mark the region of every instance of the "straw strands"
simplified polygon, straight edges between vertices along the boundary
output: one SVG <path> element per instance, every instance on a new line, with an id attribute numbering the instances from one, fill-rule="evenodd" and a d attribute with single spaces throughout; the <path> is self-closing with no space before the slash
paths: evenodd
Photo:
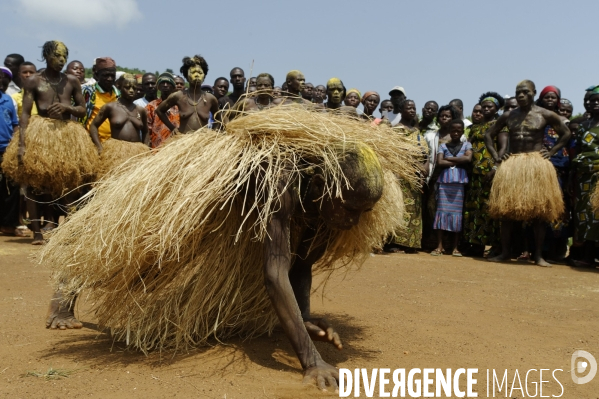
<path id="1" fill-rule="evenodd" d="M 268 239 L 266 228 L 273 213 L 279 209 L 280 188 L 300 192 L 306 174 L 323 171 L 326 178 L 325 199 L 341 194 L 340 186 L 349 184 L 339 165 L 344 153 L 354 151 L 365 143 L 375 150 L 384 171 L 384 194 L 371 211 L 362 216 L 358 225 L 347 231 L 332 231 L 320 225 L 316 241 L 328 243 L 326 253 L 314 267 L 314 271 L 327 271 L 352 263 L 359 265 L 372 249 L 403 224 L 403 196 L 396 176 L 414 177 L 417 171 L 408 157 L 420 150 L 387 130 L 378 130 L 365 123 L 294 107 L 279 107 L 240 118 L 226 126 L 226 134 L 204 129 L 172 141 L 153 156 L 128 163 L 100 182 L 85 200 L 87 204 L 56 230 L 40 255 L 40 261 L 54 269 L 54 282 L 68 299 L 81 294 L 93 304 L 92 310 L 100 325 L 111 327 L 115 338 L 144 351 L 173 347 L 178 348 L 205 343 L 211 336 L 221 340 L 234 335 L 249 337 L 270 332 L 277 321 L 264 287 L 263 264 L 263 242 Z"/>
<path id="2" fill-rule="evenodd" d="M 17 155 L 19 144 L 19 133 L 14 135 L 6 151 L 2 165 L 3 170 L 12 179 L 18 183 L 30 186 L 39 191 L 58 197 L 89 182 L 93 179 L 98 160 L 98 153 L 88 133 L 79 123 L 72 121 L 64 121 L 36 116 L 32 116 L 26 131 L 23 165 L 19 167 Z"/>
<path id="3" fill-rule="evenodd" d="M 517 154 L 511 155 L 508 159 L 502 162 L 495 175 L 491 190 L 489 204 L 489 214 L 496 219 L 505 219 L 523 221 L 536 220 L 543 220 L 550 222 L 558 220 L 564 211 L 564 204 L 555 169 L 549 160 L 543 158 L 541 154 L 537 152 Z"/>
<path id="4" fill-rule="evenodd" d="M 102 178 L 115 168 L 120 166 L 130 159 L 135 158 L 132 162 L 134 162 L 144 156 L 150 155 L 150 150 L 148 146 L 140 142 L 132 142 L 113 139 L 109 139 L 102 143 L 103 150 L 100 156 L 97 168 L 96 177 L 98 180 Z"/>

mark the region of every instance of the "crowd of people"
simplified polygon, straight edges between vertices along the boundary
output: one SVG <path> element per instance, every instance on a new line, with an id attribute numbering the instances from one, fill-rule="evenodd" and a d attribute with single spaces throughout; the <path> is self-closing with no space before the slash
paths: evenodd
<path id="1" fill-rule="evenodd" d="M 41 258 L 58 272 L 55 294 L 50 303 L 45 327 L 60 330 L 83 327 L 73 312 L 80 290 L 90 289 L 99 322 L 143 350 L 186 342 L 193 344 L 245 331 L 249 337 L 270 331 L 278 320 L 302 364 L 305 378 L 321 387 L 337 388 L 338 371 L 323 360 L 311 341 L 327 341 L 339 350 L 343 346 L 337 333 L 324 319 L 312 317 L 309 309 L 313 267 L 332 270 L 339 259 L 365 258 L 377 241 L 389 237 L 377 252 L 429 252 L 434 255 L 487 257 L 489 261 L 530 260 L 541 266 L 566 261 L 577 267 L 594 267 L 599 233 L 599 195 L 594 194 L 599 168 L 599 86 L 591 86 L 584 95 L 585 113 L 573 118 L 573 106 L 554 85 L 545 87 L 539 95 L 532 80 L 518 82 L 514 97 L 506 98 L 491 90 L 483 93 L 467 119 L 460 98 L 441 106 L 434 100 L 426 101 L 419 117 L 418 106 L 401 86 L 393 86 L 384 100 L 378 92 L 349 89 L 335 76 L 322 85 L 312 85 L 299 70 L 289 71 L 280 87 L 269 72 L 247 78 L 241 67 L 207 85 L 208 63 L 201 55 L 183 58 L 179 77 L 171 73 L 134 75 L 120 72 L 112 57 L 97 57 L 92 64 L 93 77 L 86 79 L 81 61 L 67 63 L 69 50 L 61 41 L 47 41 L 42 48 L 42 69 L 17 54 L 8 54 L 0 71 L 0 154 L 2 161 L 0 192 L 0 225 L 2 233 L 21 236 L 33 234 L 33 244 L 44 244 L 44 232 L 53 229 L 68 206 L 80 205 L 43 248 Z M 93 163 L 106 159 L 111 150 L 115 169 L 139 154 L 140 158 L 100 180 L 89 199 L 74 203 L 96 179 Z M 252 228 L 242 228 L 249 218 L 256 218 Z M 300 120 L 290 131 L 288 119 Z M 315 120 L 316 128 L 308 131 L 308 122 Z"/>
<path id="2" fill-rule="evenodd" d="M 401 86 L 392 87 L 386 99 L 375 91 L 347 89 L 340 79 L 332 78 L 325 84 L 310 84 L 299 70 L 290 71 L 278 87 L 272 75 L 265 72 L 247 79 L 243 68 L 232 68 L 228 77 L 217 77 L 212 85 L 204 84 L 209 65 L 202 56 L 186 57 L 180 70 L 182 77 L 171 73 L 132 75 L 120 71 L 111 57 L 97 57 L 92 64 L 93 77 L 86 78 L 82 61 L 67 62 L 68 50 L 61 42 L 47 42 L 41 53 L 47 65 L 41 69 L 18 54 L 9 54 L 0 68 L 0 108 L 5 116 L 0 122 L 0 158 L 20 125 L 22 142 L 29 118 L 34 115 L 79 121 L 100 153 L 107 138 L 141 143 L 155 150 L 173 135 L 193 132 L 205 126 L 218 129 L 239 111 L 257 111 L 283 104 L 298 103 L 320 110 L 337 110 L 372 125 L 387 124 L 398 134 L 422 147 L 421 185 L 403 187 L 407 227 L 376 251 L 414 253 L 423 249 L 436 256 L 446 253 L 459 257 L 464 255 L 499 260 L 514 258 L 533 261 L 541 265 L 568 261 L 577 266 L 594 266 L 595 244 L 599 239 L 599 220 L 590 204 L 599 165 L 599 86 L 589 87 L 584 94 L 584 113 L 573 119 L 573 103 L 561 97 L 560 89 L 550 85 L 541 90 L 534 104 L 530 101 L 537 93 L 533 82 L 525 81 L 518 84 L 516 96 L 508 98 L 491 91 L 483 92 L 468 118 L 464 117 L 463 103 L 459 98 L 440 106 L 434 99 L 424 103 L 418 116 L 418 106 Z M 537 215 L 520 215 L 512 219 L 499 217 L 490 209 L 493 183 L 499 167 L 514 153 L 537 151 L 552 164 L 560 186 L 564 209 L 557 220 L 547 220 Z M 33 244 L 43 244 L 43 234 L 56 226 L 63 208 L 39 204 L 54 200 L 15 184 L 5 176 L 0 187 L 0 224 L 2 233 L 22 236 L 33 234 Z M 544 182 L 513 182 L 522 191 L 532 190 L 543 191 Z M 51 100 L 65 94 L 71 103 L 70 107 Z M 519 145 L 521 141 L 530 143 L 529 147 Z M 26 151 L 21 143 L 20 156 Z M 532 129 L 536 122 L 544 124 Z"/>

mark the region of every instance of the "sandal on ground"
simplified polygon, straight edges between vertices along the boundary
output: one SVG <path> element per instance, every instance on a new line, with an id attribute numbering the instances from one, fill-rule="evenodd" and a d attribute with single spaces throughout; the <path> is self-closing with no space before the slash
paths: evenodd
<path id="1" fill-rule="evenodd" d="M 461 251 L 455 250 L 452 252 L 452 256 L 457 257 L 463 257 L 462 253 L 459 252 Z"/>
<path id="2" fill-rule="evenodd" d="M 443 251 L 438 249 L 433 250 L 430 254 L 430 255 L 435 256 L 439 256 L 443 255 Z"/>
<path id="3" fill-rule="evenodd" d="M 517 257 L 517 261 L 522 262 L 527 262 L 531 260 L 530 254 L 528 254 L 522 253 L 521 255 Z"/>

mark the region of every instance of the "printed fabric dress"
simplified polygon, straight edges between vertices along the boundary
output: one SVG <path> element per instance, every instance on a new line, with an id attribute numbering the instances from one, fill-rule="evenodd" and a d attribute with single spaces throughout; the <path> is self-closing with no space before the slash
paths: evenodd
<path id="1" fill-rule="evenodd" d="M 433 229 L 455 232 L 462 231 L 463 218 L 464 188 L 468 181 L 467 171 L 463 167 L 454 166 L 443 169 L 438 179 L 437 209 L 433 226 Z M 444 158 L 459 157 L 463 156 L 467 151 L 472 149 L 471 142 L 461 143 L 461 149 L 454 155 L 450 151 L 445 143 L 439 146 L 438 154 L 443 154 Z"/>
<path id="2" fill-rule="evenodd" d="M 574 147 L 577 142 L 572 138 L 565 146 L 550 158 L 550 160 L 556 171 L 560 187 L 562 191 L 565 208 L 564 217 L 559 221 L 550 224 L 550 232 L 556 237 L 567 237 L 571 236 L 571 227 L 569 222 L 570 218 L 571 208 L 570 200 L 566 189 L 570 166 L 570 157 L 569 153 L 570 149 Z M 547 150 L 551 150 L 559 140 L 559 136 L 549 124 L 545 129 L 543 144 Z"/>
<path id="3" fill-rule="evenodd" d="M 590 129 L 581 126 L 576 138 L 581 152 L 573 159 L 572 164 L 576 174 L 575 194 L 576 202 L 574 209 L 575 239 L 580 242 L 587 241 L 599 241 L 599 213 L 594 212 L 590 203 L 590 197 L 599 178 L 599 135 L 599 127 L 594 127 Z"/>
<path id="4" fill-rule="evenodd" d="M 416 187 L 411 187 L 407 182 L 402 182 L 402 187 L 405 209 L 404 219 L 406 226 L 406 230 L 397 235 L 394 243 L 405 247 L 418 249 L 421 248 L 422 232 L 422 192 L 420 188 Z M 392 129 L 422 147 L 423 151 L 423 163 L 428 155 L 428 146 L 418 128 L 409 128 L 402 125 L 398 125 Z"/>
<path id="5" fill-rule="evenodd" d="M 493 121 L 476 124 L 471 125 L 469 139 L 472 146 L 472 172 L 470 180 L 467 186 L 464 208 L 464 236 L 467 242 L 471 244 L 492 246 L 500 244 L 500 227 L 499 222 L 491 218 L 488 212 L 488 205 L 492 180 L 486 181 L 487 174 L 491 172 L 495 163 L 484 142 L 484 138 L 485 132 L 497 121 Z"/>

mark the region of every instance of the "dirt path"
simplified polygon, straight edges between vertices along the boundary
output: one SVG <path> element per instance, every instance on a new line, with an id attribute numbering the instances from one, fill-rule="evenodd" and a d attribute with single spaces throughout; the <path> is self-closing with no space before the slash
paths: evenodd
<path id="1" fill-rule="evenodd" d="M 493 264 L 469 258 L 435 257 L 419 255 L 372 256 L 360 271 L 336 276 L 329 282 L 324 297 L 319 293 L 313 295 L 313 312 L 328 318 L 340 332 L 345 348 L 340 352 L 324 345 L 317 345 L 324 359 L 341 368 L 478 368 L 478 397 L 486 397 L 486 369 L 508 370 L 510 384 L 517 368 L 524 384 L 524 375 L 528 369 L 564 369 L 556 374 L 564 389 L 563 398 L 599 398 L 599 376 L 586 385 L 574 385 L 569 373 L 571 356 L 576 349 L 586 350 L 599 359 L 599 274 L 594 270 L 583 271 L 561 266 L 546 269 L 524 264 Z M 334 397 L 301 385 L 300 366 L 282 332 L 245 342 L 238 341 L 183 353 L 153 353 L 149 356 L 124 350 L 124 346 L 95 331 L 93 316 L 84 315 L 85 328 L 78 331 L 49 331 L 44 328 L 44 317 L 51 292 L 48 282 L 49 270 L 31 263 L 28 256 L 35 250 L 26 239 L 0 237 L 0 398 L 63 398 L 67 397 L 120 398 L 277 398 Z M 50 368 L 74 372 L 67 378 L 52 380 L 23 375 L 30 371 L 45 372 Z M 553 381 L 544 385 L 544 395 L 560 395 L 560 387 L 548 374 L 543 379 Z M 523 398 L 519 390 L 509 397 Z M 530 376 L 539 381 L 538 373 Z"/>

